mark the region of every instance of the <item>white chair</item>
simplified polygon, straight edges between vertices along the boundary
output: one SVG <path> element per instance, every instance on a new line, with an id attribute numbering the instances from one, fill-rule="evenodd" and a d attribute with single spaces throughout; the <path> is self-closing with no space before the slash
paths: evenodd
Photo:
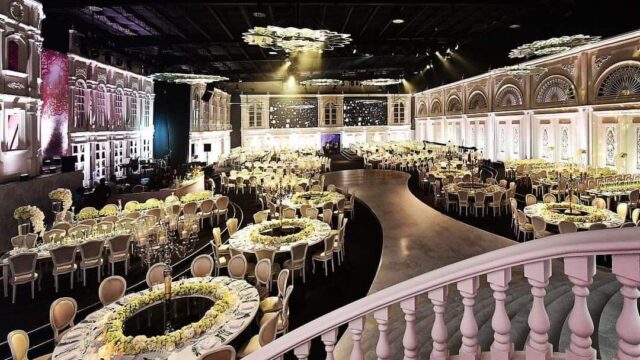
<path id="1" fill-rule="evenodd" d="M 228 265 L 227 269 L 230 277 L 237 280 L 244 280 L 247 270 L 247 261 L 244 255 L 235 255 L 228 261 Z"/>
<path id="2" fill-rule="evenodd" d="M 36 266 L 38 254 L 34 252 L 30 252 L 26 253 L 22 253 L 14 255 L 8 258 L 10 273 L 9 282 L 12 286 L 12 304 L 16 303 L 15 302 L 17 285 L 31 283 L 31 298 L 34 299 L 35 287 L 35 281 L 39 279 L 39 275 L 36 271 Z"/>
<path id="3" fill-rule="evenodd" d="M 559 232 L 560 234 L 571 233 L 577 232 L 577 227 L 575 223 L 567 221 L 561 221 L 558 225 Z"/>
<path id="4" fill-rule="evenodd" d="M 219 270 L 223 268 L 227 268 L 229 264 L 230 258 L 230 254 L 228 253 L 222 254 L 219 252 L 219 248 L 213 240 L 212 240 L 211 244 L 212 244 L 213 255 L 212 257 L 214 261 L 214 270 L 215 276 L 219 276 Z"/>
<path id="5" fill-rule="evenodd" d="M 623 221 L 626 221 L 628 212 L 628 204 L 626 203 L 619 203 L 617 206 L 616 210 L 617 214 L 621 217 Z"/>
<path id="6" fill-rule="evenodd" d="M 73 289 L 75 271 L 77 270 L 77 266 L 75 262 L 76 253 L 77 249 L 76 245 L 64 245 L 51 250 L 50 253 L 53 265 L 52 274 L 54 278 L 55 290 L 57 294 L 59 285 L 58 278 L 61 275 L 66 274 L 70 274 L 70 288 Z"/>
<path id="7" fill-rule="evenodd" d="M 597 208 L 598 209 L 606 209 L 607 205 L 605 199 L 601 198 L 596 198 L 592 200 L 591 205 L 592 206 Z"/>
<path id="8" fill-rule="evenodd" d="M 543 203 L 547 204 L 552 203 L 556 203 L 557 201 L 557 199 L 555 195 L 548 193 L 543 195 Z"/>
<path id="9" fill-rule="evenodd" d="M 77 302 L 72 298 L 68 297 L 64 297 L 55 300 L 51 305 L 49 314 L 50 322 L 54 335 L 54 344 L 58 344 L 67 331 L 69 331 L 75 325 L 74 321 L 78 308 Z"/>
<path id="10" fill-rule="evenodd" d="M 501 214 L 502 199 L 505 195 L 505 192 L 499 190 L 493 193 L 492 201 L 488 204 L 488 207 L 492 209 L 492 213 L 495 218 L 496 215 L 496 209 L 497 211 L 497 215 L 500 216 Z"/>
<path id="11" fill-rule="evenodd" d="M 83 286 L 86 286 L 86 271 L 93 268 L 97 268 L 97 279 L 100 284 L 102 268 L 104 262 L 103 258 L 104 240 L 90 240 L 79 245 L 81 257 L 79 265 L 80 270 L 82 270 L 82 274 Z"/>
<path id="12" fill-rule="evenodd" d="M 551 233 L 546 230 L 547 224 L 543 217 L 538 216 L 534 216 L 531 218 L 531 222 L 534 230 L 534 239 L 542 238 L 551 235 Z"/>
<path id="13" fill-rule="evenodd" d="M 277 296 L 272 296 L 264 298 L 260 302 L 259 308 L 262 313 L 274 312 L 282 309 L 282 303 L 284 299 L 285 293 L 287 288 L 290 270 L 284 269 L 278 274 L 277 283 L 277 288 L 278 292 Z"/>
<path id="14" fill-rule="evenodd" d="M 264 314 L 260 321 L 260 325 L 268 323 L 274 319 L 272 318 L 277 318 L 276 334 L 284 334 L 288 331 L 289 319 L 289 303 L 290 299 L 293 289 L 293 285 L 291 285 L 287 288 L 283 302 L 282 310 L 277 312 L 272 312 Z"/>
<path id="15" fill-rule="evenodd" d="M 118 235 L 108 240 L 109 246 L 108 257 L 108 261 L 111 266 L 111 274 L 113 275 L 115 272 L 115 264 L 119 262 L 125 262 L 125 275 L 129 274 L 128 273 L 129 262 L 130 256 L 129 249 L 131 241 L 131 235 Z"/>
<path id="16" fill-rule="evenodd" d="M 212 231 L 213 237 L 212 243 L 212 247 L 216 247 L 219 255 L 224 255 L 229 254 L 229 245 L 223 244 L 221 235 L 221 231 L 219 227 L 215 227 Z"/>
<path id="17" fill-rule="evenodd" d="M 317 219 L 319 214 L 319 210 L 316 208 L 308 208 L 304 214 L 304 217 L 315 220 Z"/>
<path id="18" fill-rule="evenodd" d="M 256 287 L 259 293 L 260 299 L 265 299 L 268 295 L 270 291 L 272 274 L 271 273 L 271 259 L 260 259 L 255 266 L 254 272 L 256 281 Z"/>
<path id="19" fill-rule="evenodd" d="M 518 230 L 517 240 L 519 240 L 520 233 L 523 233 L 523 237 L 524 241 L 526 241 L 529 234 L 534 235 L 534 228 L 532 224 L 528 222 L 528 220 L 525 213 L 521 210 L 517 210 Z"/>
<path id="20" fill-rule="evenodd" d="M 304 284 L 306 281 L 306 259 L 308 247 L 308 243 L 304 242 L 299 242 L 291 245 L 290 248 L 291 259 L 285 261 L 283 265 L 285 269 L 291 270 L 293 277 L 295 277 L 295 271 L 299 270 Z"/>
<path id="21" fill-rule="evenodd" d="M 328 263 L 330 260 L 332 267 L 332 271 L 336 270 L 335 269 L 333 256 L 334 238 L 333 236 L 329 236 L 324 239 L 324 250 L 313 255 L 312 258 L 312 272 L 315 273 L 315 265 L 316 261 L 323 263 L 325 271 L 325 276 L 328 276 Z"/>
<path id="22" fill-rule="evenodd" d="M 222 196 L 217 199 L 216 200 L 216 207 L 214 211 L 213 209 L 213 212 L 216 217 L 217 224 L 218 222 L 219 224 L 219 219 L 221 215 L 224 215 L 225 220 L 227 219 L 228 213 L 229 198 L 226 196 Z"/>
<path id="23" fill-rule="evenodd" d="M 345 249 L 344 242 L 344 238 L 346 230 L 346 226 L 349 219 L 344 218 L 342 224 L 342 226 L 336 231 L 334 241 L 333 251 L 338 257 L 338 262 L 340 266 L 344 260 Z"/>
<path id="24" fill-rule="evenodd" d="M 267 220 L 268 218 L 269 212 L 267 211 L 259 211 L 253 214 L 253 219 L 255 224 L 259 224 Z"/>
<path id="25" fill-rule="evenodd" d="M 123 297 L 126 291 L 127 285 L 126 281 L 123 277 L 119 276 L 110 276 L 102 281 L 99 287 L 99 298 L 104 307 L 114 302 Z"/>
<path id="26" fill-rule="evenodd" d="M 205 199 L 200 205 L 200 211 L 198 214 L 200 222 L 201 229 L 204 225 L 204 219 L 208 219 L 210 224 L 212 223 L 213 213 L 215 205 L 214 201 L 211 199 Z"/>
<path id="27" fill-rule="evenodd" d="M 485 202 L 486 196 L 485 192 L 479 191 L 474 193 L 474 200 L 473 209 L 476 216 L 477 217 L 479 212 L 477 211 L 481 210 L 482 212 L 482 217 L 486 216 L 485 215 L 485 210 L 486 204 Z"/>
<path id="28" fill-rule="evenodd" d="M 292 219 L 296 218 L 296 209 L 294 208 L 286 208 L 282 210 L 282 217 L 285 219 Z"/>
<path id="29" fill-rule="evenodd" d="M 47 244 L 52 243 L 54 243 L 66 236 L 68 232 L 62 229 L 55 229 L 47 231 L 46 231 L 42 234 L 43 242 Z"/>
<path id="30" fill-rule="evenodd" d="M 462 214 L 462 210 L 464 207 L 465 211 L 465 215 L 468 216 L 469 208 L 469 194 L 467 191 L 461 190 L 457 192 L 458 200 L 458 208 L 459 216 L 463 215 Z"/>
<path id="31" fill-rule="evenodd" d="M 28 335 L 25 331 L 21 330 L 15 330 L 10 332 L 7 336 L 7 342 L 9 346 L 12 356 L 12 360 L 28 360 L 28 354 L 30 341 Z M 34 359 L 35 360 L 50 360 L 52 355 L 53 354 L 47 354 Z"/>
<path id="32" fill-rule="evenodd" d="M 277 334 L 278 316 L 271 318 L 260 325 L 259 334 L 254 336 L 238 350 L 237 357 L 242 358 L 247 356 L 259 350 L 274 340 L 275 340 Z M 279 312 L 275 313 L 279 316 Z"/>
<path id="33" fill-rule="evenodd" d="M 214 270 L 215 264 L 214 260 L 211 256 L 206 254 L 203 254 L 196 257 L 192 262 L 190 270 L 191 270 L 192 277 L 204 277 L 211 276 Z"/>
<path id="34" fill-rule="evenodd" d="M 148 288 L 151 288 L 156 285 L 162 284 L 164 281 L 164 271 L 170 267 L 164 262 L 160 262 L 151 266 L 148 270 L 145 279 Z"/>
<path id="35" fill-rule="evenodd" d="M 39 235 L 30 233 L 31 234 L 19 235 L 15 236 L 11 238 L 11 243 L 14 248 L 25 248 L 29 249 L 34 247 L 38 237 L 38 236 Z"/>
<path id="36" fill-rule="evenodd" d="M 525 198 L 525 202 L 526 206 L 528 206 L 533 205 L 537 203 L 537 199 L 535 195 L 531 194 L 527 194 Z"/>
<path id="37" fill-rule="evenodd" d="M 229 236 L 232 236 L 238 231 L 239 223 L 237 218 L 231 218 L 226 221 L 226 223 L 227 231 Z"/>
<path id="38" fill-rule="evenodd" d="M 607 229 L 607 226 L 603 223 L 594 223 L 590 225 L 588 230 L 590 231 L 603 230 Z"/>
<path id="39" fill-rule="evenodd" d="M 197 359 L 198 360 L 236 360 L 236 352 L 232 345 L 225 345 L 223 346 L 217 347 L 212 350 L 206 352 L 201 354 Z"/>

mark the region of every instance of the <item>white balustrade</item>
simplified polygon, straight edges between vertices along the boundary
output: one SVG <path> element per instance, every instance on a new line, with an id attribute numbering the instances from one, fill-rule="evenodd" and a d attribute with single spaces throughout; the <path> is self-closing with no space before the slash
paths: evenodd
<path id="1" fill-rule="evenodd" d="M 478 360 L 480 356 L 480 351 L 477 338 L 478 334 L 478 328 L 474 313 L 475 298 L 479 287 L 479 280 L 477 276 L 469 279 L 463 280 L 457 283 L 457 287 L 463 299 L 464 311 L 460 326 L 460 331 L 462 335 L 462 344 L 459 351 L 459 358 L 462 360 Z"/>
<path id="2" fill-rule="evenodd" d="M 435 318 L 431 333 L 431 336 L 433 340 L 433 349 L 429 359 L 436 360 L 447 359 L 449 354 L 448 345 L 448 330 L 444 318 L 444 313 L 446 304 L 447 292 L 447 287 L 443 287 L 429 292 L 428 296 L 432 303 L 435 315 Z"/>
<path id="3" fill-rule="evenodd" d="M 337 337 L 337 329 L 333 329 L 321 335 L 321 339 L 325 346 L 325 351 L 327 355 L 325 360 L 334 360 L 334 355 L 335 345 Z"/>
<path id="4" fill-rule="evenodd" d="M 625 360 L 640 359 L 640 316 L 638 310 L 638 299 L 640 296 L 638 289 L 640 286 L 640 255 L 636 254 L 630 255 L 614 255 L 612 259 L 613 263 L 612 270 L 618 280 L 622 285 L 620 292 L 623 298 L 623 307 L 616 324 L 616 330 L 619 339 L 618 344 L 618 350 L 614 357 L 614 360 Z"/>
<path id="5" fill-rule="evenodd" d="M 530 313 L 528 319 L 528 324 L 530 329 L 529 338 L 526 345 L 526 353 L 527 359 L 536 360 L 548 360 L 552 353 L 552 347 L 548 340 L 548 332 L 550 328 L 550 321 L 544 303 L 544 299 L 551 274 L 551 260 L 544 260 L 538 262 L 525 264 L 525 275 L 532 287 L 531 292 L 533 296 L 533 301 Z"/>
<path id="6" fill-rule="evenodd" d="M 403 338 L 404 356 L 404 360 L 413 360 L 418 358 L 418 337 L 416 333 L 415 321 L 416 319 L 416 305 L 417 301 L 415 297 L 414 297 L 401 301 L 400 305 L 405 315 L 406 326 Z"/>
<path id="7" fill-rule="evenodd" d="M 378 342 L 376 348 L 376 353 L 379 360 L 386 360 L 390 358 L 390 348 L 387 334 L 388 326 L 389 312 L 388 308 L 384 308 L 379 310 L 374 313 L 374 317 L 378 323 L 379 337 Z"/>
<path id="8" fill-rule="evenodd" d="M 361 317 L 350 322 L 349 324 L 349 328 L 352 334 L 353 347 L 350 359 L 353 360 L 363 360 L 364 356 L 361 344 L 362 333 L 364 328 L 365 317 Z"/>
<path id="9" fill-rule="evenodd" d="M 507 313 L 505 305 L 506 293 L 511 277 L 511 269 L 504 269 L 487 274 L 487 279 L 493 292 L 493 296 L 495 300 L 495 307 L 492 319 L 492 328 L 494 332 L 494 341 L 491 346 L 491 359 L 506 360 L 510 359 L 513 352 L 513 344 L 510 338 L 511 323 Z"/>
<path id="10" fill-rule="evenodd" d="M 569 257 L 564 259 L 564 267 L 565 273 L 573 285 L 572 290 L 574 297 L 574 304 L 569 316 L 568 324 L 571 331 L 571 341 L 565 357 L 569 360 L 596 360 L 596 351 L 591 346 L 591 336 L 594 330 L 594 325 L 587 306 L 587 297 L 589 293 L 588 287 L 593 281 L 593 276 L 596 272 L 594 256 L 585 256 L 583 257 Z"/>

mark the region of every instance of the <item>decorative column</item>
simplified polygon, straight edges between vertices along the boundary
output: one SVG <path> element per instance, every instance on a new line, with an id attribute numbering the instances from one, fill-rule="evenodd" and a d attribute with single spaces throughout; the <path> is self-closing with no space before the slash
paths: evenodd
<path id="1" fill-rule="evenodd" d="M 492 360 L 506 360 L 510 359 L 514 349 L 514 346 L 510 339 L 510 332 L 511 326 L 509 317 L 507 313 L 505 303 L 506 295 L 512 275 L 510 269 L 496 271 L 488 274 L 487 279 L 493 292 L 493 296 L 495 300 L 495 307 L 492 319 L 492 328 L 494 332 L 494 340 L 490 348 Z"/>
<path id="2" fill-rule="evenodd" d="M 326 360 L 334 360 L 334 354 L 335 346 L 337 339 L 337 329 L 333 329 L 325 333 L 321 336 L 321 339 L 325 346 L 326 358 Z"/>
<path id="3" fill-rule="evenodd" d="M 362 348 L 361 342 L 362 334 L 364 326 L 365 319 L 366 318 L 363 317 L 353 320 L 349 323 L 349 329 L 352 335 L 353 346 L 350 358 L 350 360 L 364 360 L 364 354 Z"/>
<path id="4" fill-rule="evenodd" d="M 464 311 L 460 326 L 460 331 L 462 335 L 462 344 L 459 351 L 459 358 L 462 360 L 478 360 L 480 357 L 480 348 L 478 344 L 478 328 L 474 313 L 475 298 L 479 287 L 479 277 L 474 277 L 469 279 L 464 280 L 457 283 L 457 287 L 463 299 Z"/>
<path id="5" fill-rule="evenodd" d="M 550 323 L 548 315 L 545 308 L 544 299 L 551 274 L 551 260 L 544 260 L 539 262 L 524 264 L 525 276 L 532 287 L 531 292 L 533 296 L 533 301 L 530 313 L 528 319 L 528 323 L 530 330 L 529 337 L 525 349 L 527 359 L 534 360 L 549 360 L 552 353 L 552 346 L 548 341 L 548 332 L 550 328 Z"/>
<path id="6" fill-rule="evenodd" d="M 587 301 L 587 297 L 589 293 L 589 287 L 593 281 L 593 276 L 595 273 L 595 256 L 586 256 L 584 257 L 569 257 L 564 259 L 564 271 L 573 285 L 572 290 L 574 297 L 574 304 L 569 316 L 568 324 L 571 331 L 571 341 L 567 351 L 567 359 L 596 360 L 596 351 L 591 346 L 591 336 L 594 330 L 594 325 L 588 310 Z"/>
<path id="7" fill-rule="evenodd" d="M 418 359 L 418 343 L 415 325 L 416 315 L 416 305 L 417 301 L 415 297 L 412 297 L 401 302 L 400 305 L 405 315 L 406 326 L 403 338 L 404 356 L 404 360 L 413 360 Z"/>
<path id="8" fill-rule="evenodd" d="M 374 317 L 378 323 L 379 337 L 378 342 L 376 348 L 376 353 L 379 360 L 386 360 L 390 359 L 391 353 L 387 332 L 388 329 L 389 311 L 388 307 L 378 310 L 374 313 Z"/>
<path id="9" fill-rule="evenodd" d="M 443 360 L 448 359 L 449 355 L 448 346 L 448 331 L 444 317 L 447 295 L 447 287 L 445 286 L 428 292 L 428 297 L 432 303 L 435 317 L 431 333 L 431 337 L 433 341 L 433 349 L 430 355 L 430 360 Z"/>

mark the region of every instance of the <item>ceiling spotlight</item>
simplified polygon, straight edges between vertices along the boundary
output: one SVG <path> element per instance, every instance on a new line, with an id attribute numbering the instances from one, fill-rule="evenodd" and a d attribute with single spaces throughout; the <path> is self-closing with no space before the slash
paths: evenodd
<path id="1" fill-rule="evenodd" d="M 459 44 L 456 44 L 454 50 L 458 50 L 459 48 Z"/>
<path id="2" fill-rule="evenodd" d="M 521 25 L 519 24 L 513 24 L 509 25 L 509 28 L 512 29 L 517 29 L 521 27 Z"/>
<path id="3" fill-rule="evenodd" d="M 400 24 L 404 23 L 404 19 L 398 18 L 395 19 L 394 20 L 393 18 L 392 23 L 396 24 Z"/>
<path id="4" fill-rule="evenodd" d="M 277 52 L 275 51 L 269 51 L 269 54 L 272 55 L 277 55 Z"/>
<path id="5" fill-rule="evenodd" d="M 267 15 L 263 12 L 257 11 L 252 13 L 253 17 L 258 18 L 265 18 L 266 16 Z"/>
<path id="6" fill-rule="evenodd" d="M 447 48 L 446 52 L 447 54 L 451 54 L 452 52 L 453 51 L 449 48 Z"/>
<path id="7" fill-rule="evenodd" d="M 355 54 L 357 53 L 357 49 L 355 48 L 354 48 L 352 53 Z"/>
<path id="8" fill-rule="evenodd" d="M 103 10 L 103 8 L 96 6 L 88 6 L 88 9 L 92 12 L 102 12 Z"/>

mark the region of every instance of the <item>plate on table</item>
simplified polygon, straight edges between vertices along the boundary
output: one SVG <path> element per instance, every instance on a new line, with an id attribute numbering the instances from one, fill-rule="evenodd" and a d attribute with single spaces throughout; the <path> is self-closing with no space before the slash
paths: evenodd
<path id="1" fill-rule="evenodd" d="M 197 346 L 198 350 L 202 353 L 206 352 L 220 345 L 221 343 L 219 339 L 217 337 L 213 336 L 208 336 L 198 342 Z"/>

